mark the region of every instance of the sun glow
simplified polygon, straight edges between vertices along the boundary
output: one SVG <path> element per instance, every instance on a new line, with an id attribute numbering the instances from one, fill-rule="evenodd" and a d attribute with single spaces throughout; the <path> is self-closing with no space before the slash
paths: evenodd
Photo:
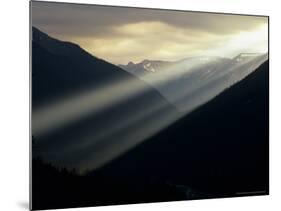
<path id="1" fill-rule="evenodd" d="M 158 60 L 166 60 L 171 61 L 192 56 L 210 55 L 214 56 L 233 57 L 242 52 L 261 53 L 267 53 L 268 28 L 268 24 L 262 24 L 251 30 L 246 30 L 236 31 L 235 33 L 224 35 L 220 35 L 199 31 L 188 29 L 182 29 L 159 22 L 142 22 L 140 23 L 126 24 L 122 26 L 114 28 L 115 37 L 75 37 L 70 39 L 76 43 L 80 43 L 81 47 L 82 47 L 94 55 L 116 64 L 125 64 L 130 61 L 135 62 L 139 62 L 147 58 Z"/>
<path id="2" fill-rule="evenodd" d="M 219 56 L 220 55 L 225 55 L 228 57 L 234 57 L 238 54 L 243 52 L 244 53 L 266 53 L 268 50 L 268 28 L 266 24 L 265 24 L 255 29 L 257 30 L 249 31 L 242 31 L 233 35 L 224 46 L 221 46 L 218 48 L 206 50 L 208 55 L 214 54 Z"/>

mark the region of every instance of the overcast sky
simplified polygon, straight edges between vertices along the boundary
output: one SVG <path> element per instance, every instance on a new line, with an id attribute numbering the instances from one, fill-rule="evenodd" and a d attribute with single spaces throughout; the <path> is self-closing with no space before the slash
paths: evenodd
<path id="1" fill-rule="evenodd" d="M 145 59 L 176 60 L 192 56 L 199 56 L 203 55 L 212 56 L 216 56 L 233 57 L 242 52 L 267 52 L 268 33 L 267 28 L 267 17 L 262 17 L 246 16 L 174 11 L 115 7 L 88 5 L 70 4 L 39 2 L 32 2 L 32 25 L 38 28 L 49 35 L 62 40 L 74 42 L 92 54 L 115 64 L 124 64 L 130 61 L 139 62 Z"/>

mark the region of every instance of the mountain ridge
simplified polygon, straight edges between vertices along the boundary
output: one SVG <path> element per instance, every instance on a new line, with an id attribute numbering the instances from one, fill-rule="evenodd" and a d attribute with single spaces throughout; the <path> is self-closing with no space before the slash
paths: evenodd
<path id="1" fill-rule="evenodd" d="M 89 168 L 94 168 L 105 163 L 142 141 L 143 137 L 150 136 L 154 130 L 159 130 L 166 123 L 165 118 L 173 118 L 179 114 L 176 108 L 172 105 L 156 90 L 148 84 L 135 76 L 112 64 L 94 57 L 82 50 L 76 45 L 55 40 L 42 32 L 35 30 L 32 46 L 32 125 L 32 133 L 40 150 L 38 153 L 34 153 L 57 166 L 63 166 L 69 168 L 78 168 L 81 172 Z M 116 138 L 123 140 L 119 147 L 112 147 Z M 131 137 L 135 135 L 135 130 L 140 132 L 132 141 Z M 92 155 L 95 148 L 98 152 Z M 166 113 L 165 117 L 159 114 Z M 95 156 L 99 156 L 98 160 Z"/>
<path id="2" fill-rule="evenodd" d="M 268 111 L 269 107 L 268 95 L 269 85 L 268 60 L 253 72 L 239 82 L 230 87 L 210 101 L 191 112 L 169 127 L 164 131 L 160 132 L 128 153 L 110 163 L 100 171 L 101 175 L 108 175 L 112 174 L 117 177 L 133 178 L 141 183 L 147 183 L 151 178 L 156 178 L 164 184 L 168 183 L 175 186 L 180 185 L 188 191 L 188 188 L 194 189 L 202 193 L 213 195 L 213 197 L 225 197 L 230 196 L 239 192 L 257 190 L 268 194 L 268 163 L 269 115 Z M 121 167 L 127 170 L 123 173 L 117 170 Z M 200 198 L 200 194 L 194 198 Z M 140 158 L 145 154 L 145 158 Z"/>
<path id="3" fill-rule="evenodd" d="M 123 69 L 135 75 L 150 84 L 162 94 L 170 103 L 175 105 L 181 112 L 188 112 L 207 102 L 224 90 L 235 83 L 241 80 L 255 69 L 268 58 L 267 53 L 263 54 L 252 54 L 242 53 L 231 59 L 213 56 L 198 56 L 185 58 L 174 62 L 169 62 L 161 61 L 161 65 L 159 65 L 159 61 L 145 60 L 139 63 L 120 66 Z"/>
<path id="4" fill-rule="evenodd" d="M 65 87 L 60 85 L 61 90 L 65 89 L 66 92 L 73 92 L 72 86 L 80 91 L 92 85 L 95 87 L 100 85 L 104 82 L 107 83 L 114 82 L 115 80 L 134 79 L 139 80 L 133 75 L 127 72 L 115 65 L 96 57 L 85 50 L 75 43 L 62 41 L 51 37 L 35 27 L 32 27 L 32 35 L 33 57 L 32 72 L 33 78 L 32 78 L 34 87 L 33 100 L 34 104 L 39 104 L 42 99 L 41 95 L 45 95 L 44 98 L 49 97 L 48 92 L 52 93 L 52 95 L 60 95 L 56 89 L 50 85 L 60 80 L 71 83 Z M 160 93 L 144 81 L 140 82 L 156 92 L 162 97 Z M 41 68 L 40 73 L 45 72 L 44 75 L 45 79 L 38 78 L 37 73 Z M 40 94 L 36 93 L 37 89 L 47 90 Z M 103 82 L 95 80 L 93 79 L 102 77 Z M 45 67 L 40 67 L 40 62 L 45 62 Z M 99 70 L 99 65 L 106 67 L 101 70 Z M 80 57 L 84 57 L 80 61 L 76 62 Z M 80 67 L 78 64 L 79 62 L 84 62 Z M 61 67 L 59 71 L 56 66 Z M 40 84 L 38 84 L 37 80 L 40 80 Z M 70 78 L 72 74 L 74 78 Z M 39 89 L 35 87 L 39 85 Z M 77 75 L 78 71 L 80 75 Z"/>

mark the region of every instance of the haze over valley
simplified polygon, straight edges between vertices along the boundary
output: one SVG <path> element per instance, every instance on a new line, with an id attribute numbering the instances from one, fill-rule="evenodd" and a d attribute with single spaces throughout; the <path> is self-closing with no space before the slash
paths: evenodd
<path id="1" fill-rule="evenodd" d="M 148 138 L 156 134 L 201 105 L 207 102 L 232 85 L 241 80 L 256 69 L 269 58 L 266 54 L 241 54 L 232 59 L 220 57 L 192 57 L 174 62 L 156 61 L 146 60 L 138 64 L 130 63 L 126 66 L 116 66 L 89 54 L 77 45 L 57 40 L 50 37 L 37 29 L 33 27 L 33 44 L 34 48 L 33 67 L 33 134 L 43 151 L 39 155 L 59 166 L 65 166 L 70 169 L 75 168 L 82 172 L 88 169 L 98 168 L 129 150 Z M 116 140 L 119 140 L 118 145 L 114 145 Z M 60 86 L 55 85 L 59 82 Z"/>
<path id="2" fill-rule="evenodd" d="M 268 194 L 269 78 L 268 35 L 268 16 L 256 16 L 119 7 L 79 4 L 56 3 L 31 1 L 32 74 L 32 209 L 46 209 L 136 203 L 237 196 L 241 193 L 246 195 L 261 194 Z"/>

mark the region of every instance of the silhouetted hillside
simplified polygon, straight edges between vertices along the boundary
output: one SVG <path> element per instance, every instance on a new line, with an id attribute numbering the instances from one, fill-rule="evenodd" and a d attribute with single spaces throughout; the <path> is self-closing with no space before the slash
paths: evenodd
<path id="1" fill-rule="evenodd" d="M 212 197 L 227 196 L 236 196 L 245 192 L 250 192 L 263 194 L 268 193 L 268 152 L 269 130 L 269 106 L 268 61 L 243 80 L 225 91 L 214 99 L 197 109 L 174 124 L 129 152 L 121 158 L 115 160 L 100 171 L 107 175 L 114 176 L 125 180 L 140 181 L 148 180 L 153 178 L 167 183 L 197 190 L 201 193 L 207 194 Z M 190 198 L 202 198 L 198 195 Z"/>
<path id="2" fill-rule="evenodd" d="M 73 43 L 61 41 L 53 38 L 34 27 L 32 29 L 32 100 L 33 106 L 43 103 L 49 100 L 53 100 L 59 97 L 74 93 L 78 93 L 84 90 L 94 89 L 99 86 L 118 81 L 123 81 L 132 80 L 137 85 L 145 87 L 150 90 L 143 94 L 145 97 L 161 101 L 165 101 L 159 93 L 144 82 L 132 75 L 126 72 L 120 68 L 103 60 L 93 56 L 81 48 L 77 45 Z"/>
<path id="3" fill-rule="evenodd" d="M 146 131 L 152 128 L 162 128 L 161 124 L 167 116 L 177 116 L 178 112 L 159 92 L 146 83 L 135 76 L 110 63 L 92 56 L 77 45 L 72 43 L 60 41 L 51 37 L 33 27 L 32 56 L 32 132 L 36 139 L 39 150 L 33 153 L 57 166 L 62 166 L 69 169 L 76 168 L 82 171 L 88 168 L 92 169 L 107 162 L 142 141 L 142 137 L 147 135 Z M 129 138 L 135 135 L 135 131 L 140 131 L 138 137 L 133 139 Z M 113 147 L 115 140 L 120 140 L 117 147 Z M 58 126 L 51 127 L 60 121 L 65 123 Z M 60 106 L 60 111 L 52 106 L 54 104 Z M 44 115 L 45 108 L 51 115 Z M 76 117 L 65 122 L 71 115 Z M 163 113 L 167 114 L 165 116 L 159 115 Z M 46 126 L 47 121 L 51 122 Z M 65 111 L 65 115 L 61 116 Z"/>
<path id="4" fill-rule="evenodd" d="M 80 176 L 56 168 L 37 159 L 33 159 L 33 209 L 40 209 L 117 204 L 166 201 L 177 200 L 238 196 L 268 193 L 268 87 L 268 61 L 242 81 L 236 84 L 209 102 L 156 135 L 100 169 L 90 172 L 84 176 Z"/>
<path id="5" fill-rule="evenodd" d="M 75 207 L 99 206 L 134 203 L 147 202 L 152 200 L 161 201 L 177 200 L 184 195 L 174 188 L 156 181 L 148 181 L 148 183 L 136 183 L 130 180 L 128 181 L 109 176 L 111 175 L 105 176 L 98 173 L 84 175 L 82 176 L 75 174 L 75 170 L 69 171 L 63 168 L 59 169 L 52 165 L 44 162 L 38 158 L 34 158 L 32 163 L 33 167 L 32 176 L 32 210 L 68 208 Z"/>

